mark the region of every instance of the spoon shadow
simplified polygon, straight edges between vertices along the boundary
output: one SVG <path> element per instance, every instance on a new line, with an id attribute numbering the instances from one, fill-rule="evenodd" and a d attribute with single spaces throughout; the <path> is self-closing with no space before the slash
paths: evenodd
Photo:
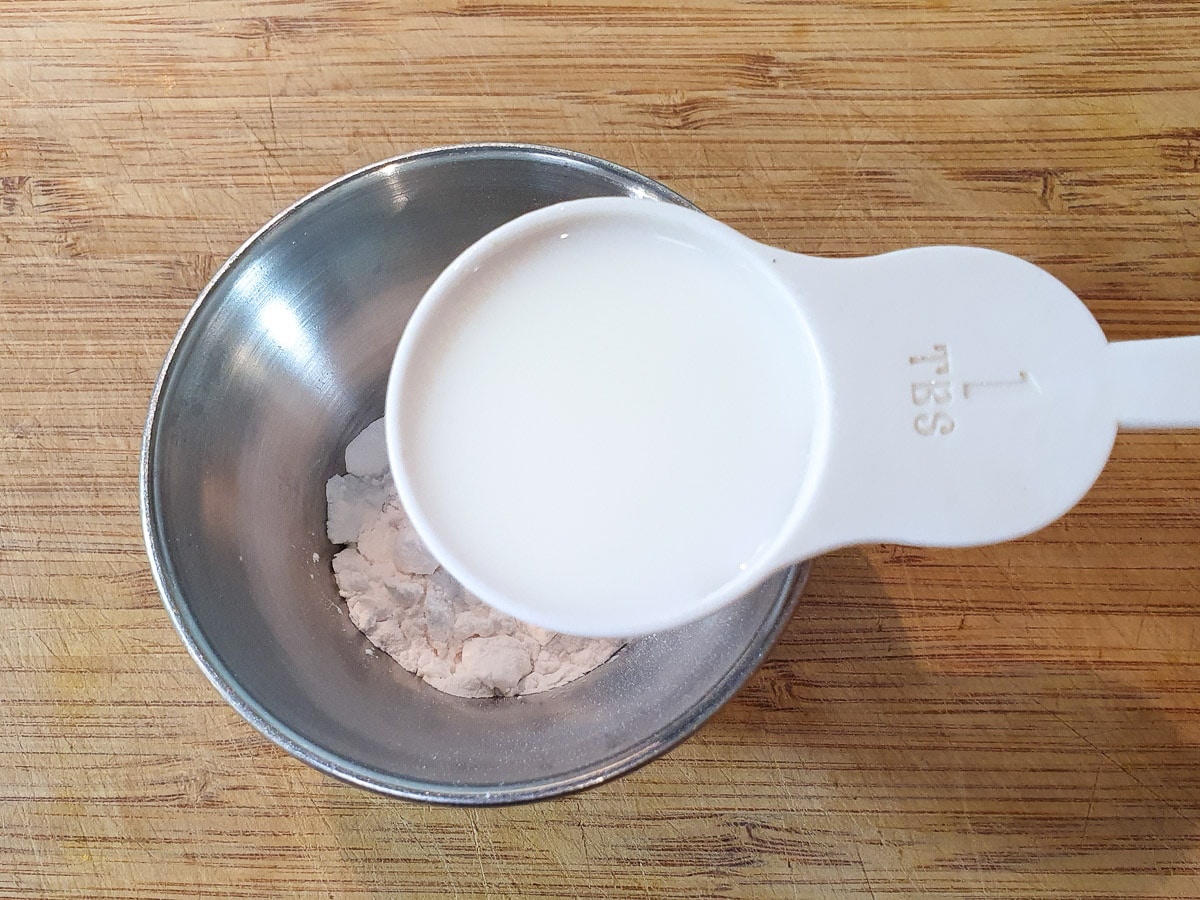
<path id="1" fill-rule="evenodd" d="M 857 859 L 872 890 L 938 879 L 953 893 L 1004 883 L 1071 893 L 1091 883 L 1125 896 L 1145 891 L 1152 883 L 1194 880 L 1200 797 L 1200 749 L 1184 738 L 1169 717 L 1188 701 L 1184 694 L 1156 695 L 1134 685 L 1130 663 L 1108 667 L 1082 658 L 1084 646 L 1023 646 L 1013 618 L 1030 614 L 1015 591 L 1009 610 L 974 612 L 967 591 L 935 613 L 932 600 L 910 601 L 911 592 L 893 576 L 903 565 L 937 564 L 935 554 L 892 547 L 850 550 L 817 560 L 807 594 L 773 654 L 747 686 L 699 735 L 691 752 L 705 758 L 742 753 L 749 731 L 762 746 L 778 782 L 741 785 L 743 796 L 783 787 L 784 820 L 822 846 L 830 860 Z M 891 564 L 892 584 L 880 573 Z"/>

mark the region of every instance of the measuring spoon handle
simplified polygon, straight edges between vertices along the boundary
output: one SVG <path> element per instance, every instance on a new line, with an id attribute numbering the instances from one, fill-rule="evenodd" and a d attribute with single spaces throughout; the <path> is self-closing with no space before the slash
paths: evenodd
<path id="1" fill-rule="evenodd" d="M 1108 364 L 1116 415 L 1120 428 L 1133 430 L 1187 428 L 1200 428 L 1200 335 L 1181 337 L 1113 342 L 1107 346 Z"/>
<path id="2" fill-rule="evenodd" d="M 999 252 L 968 247 L 926 247 L 855 260 L 829 260 L 772 252 L 765 255 L 790 289 L 820 357 L 829 413 L 817 467 L 811 473 L 811 491 L 797 507 L 790 536 L 780 541 L 776 561 L 796 560 L 837 546 L 882 541 L 928 546 L 969 546 L 1010 540 L 1042 527 L 1065 513 L 1087 492 L 1107 461 L 1118 427 L 1200 427 L 1200 337 L 1110 344 L 1086 306 L 1062 282 L 1030 263 Z"/>

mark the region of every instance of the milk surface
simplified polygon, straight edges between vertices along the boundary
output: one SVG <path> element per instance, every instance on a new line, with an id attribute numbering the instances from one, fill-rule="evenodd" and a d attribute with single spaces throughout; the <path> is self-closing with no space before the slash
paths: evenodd
<path id="1" fill-rule="evenodd" d="M 761 267 L 715 252 L 699 235 L 660 232 L 658 225 L 600 218 L 539 231 L 463 273 L 452 302 L 426 321 L 400 408 L 405 469 L 440 561 L 472 588 L 484 583 L 529 612 L 531 620 L 555 628 L 582 610 L 593 622 L 599 609 L 619 623 L 622 610 L 641 610 L 672 598 L 703 598 L 737 576 L 773 543 L 801 491 L 816 425 L 816 368 L 800 316 L 783 290 L 764 289 Z"/>

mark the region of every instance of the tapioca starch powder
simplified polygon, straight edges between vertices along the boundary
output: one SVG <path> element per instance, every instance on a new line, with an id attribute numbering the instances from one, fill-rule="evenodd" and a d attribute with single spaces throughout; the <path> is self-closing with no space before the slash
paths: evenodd
<path id="1" fill-rule="evenodd" d="M 491 608 L 467 592 L 430 555 L 403 511 L 388 468 L 382 418 L 365 428 L 346 448 L 346 475 L 335 475 L 326 484 L 329 541 L 347 546 L 333 557 L 333 567 L 340 594 L 346 601 L 350 619 L 375 646 L 438 690 L 461 697 L 513 696 L 544 691 L 574 681 L 611 657 L 621 647 L 621 641 L 572 637 L 527 624 Z"/>

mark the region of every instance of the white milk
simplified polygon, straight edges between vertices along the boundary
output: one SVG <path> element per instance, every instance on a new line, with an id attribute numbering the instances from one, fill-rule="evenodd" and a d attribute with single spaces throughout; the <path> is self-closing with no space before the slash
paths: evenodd
<path id="1" fill-rule="evenodd" d="M 794 302 L 752 263 L 706 250 L 692 234 L 664 236 L 647 224 L 616 226 L 603 218 L 535 234 L 501 257 L 489 256 L 460 282 L 453 304 L 431 320 L 411 364 L 415 379 L 401 400 L 404 466 L 444 564 L 469 584 L 476 578 L 530 609 L 546 610 L 542 625 L 573 609 L 644 609 L 666 596 L 703 598 L 737 576 L 776 539 L 801 490 L 816 423 L 815 363 Z"/>

